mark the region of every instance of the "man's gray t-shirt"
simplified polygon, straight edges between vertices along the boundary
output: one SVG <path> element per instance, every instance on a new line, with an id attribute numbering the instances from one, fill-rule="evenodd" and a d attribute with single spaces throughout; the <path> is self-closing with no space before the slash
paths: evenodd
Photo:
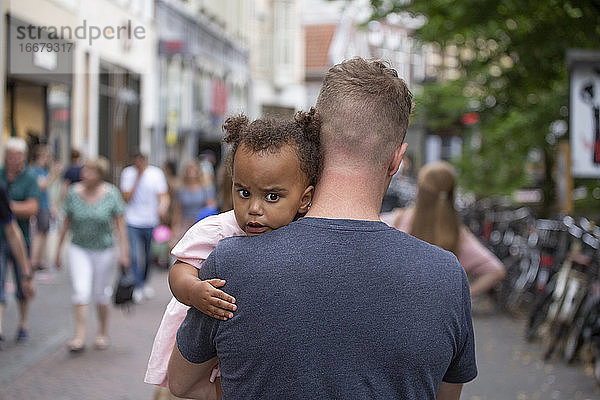
<path id="1" fill-rule="evenodd" d="M 474 379 L 477 373 L 470 308 L 469 286 L 463 269 L 452 254 L 378 222 L 353 220 L 336 220 L 305 217 L 273 232 L 253 237 L 239 237 L 222 240 L 198 272 L 201 279 L 219 278 L 227 280 L 224 290 L 236 298 L 238 309 L 231 320 L 222 323 L 191 307 L 177 334 L 178 349 L 185 358 L 194 363 L 201 363 L 219 355 L 223 399 L 364 399 L 369 398 L 434 399 L 440 382 L 464 383 Z"/>

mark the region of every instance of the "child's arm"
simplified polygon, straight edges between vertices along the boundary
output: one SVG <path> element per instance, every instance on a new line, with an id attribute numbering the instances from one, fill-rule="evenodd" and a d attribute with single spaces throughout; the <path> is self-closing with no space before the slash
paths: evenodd
<path id="1" fill-rule="evenodd" d="M 219 279 L 212 279 L 203 281 L 198 278 L 198 269 L 191 265 L 178 260 L 171 268 L 169 272 L 169 282 L 170 288 L 175 298 L 182 303 L 195 308 L 207 315 L 225 321 L 233 317 L 233 312 L 238 308 L 235 304 L 235 298 L 218 289 L 224 286 L 227 281 Z"/>

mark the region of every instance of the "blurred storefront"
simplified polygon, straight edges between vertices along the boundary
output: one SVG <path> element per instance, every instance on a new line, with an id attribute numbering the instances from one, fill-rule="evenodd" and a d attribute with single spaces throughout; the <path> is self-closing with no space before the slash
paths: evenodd
<path id="1" fill-rule="evenodd" d="M 31 30 L 30 37 L 25 37 L 27 27 L 34 26 L 32 22 L 6 12 L 2 31 L 6 32 L 5 50 L 3 106 L 2 135 L 3 140 L 10 136 L 17 136 L 26 140 L 31 148 L 39 143 L 49 143 L 57 157 L 63 159 L 67 156 L 71 139 L 71 101 L 73 82 L 73 53 L 69 51 L 40 51 L 50 42 L 47 30 Z M 73 42 L 57 39 L 52 41 L 55 48 L 67 50 L 73 48 Z"/>
<path id="2" fill-rule="evenodd" d="M 5 56 L 3 106 L 3 136 L 16 135 L 50 143 L 59 159 L 66 163 L 71 146 L 80 149 L 86 157 L 106 156 L 112 163 L 112 178 L 117 178 L 121 170 L 129 161 L 129 155 L 135 147 L 151 155 L 151 138 L 156 126 L 156 117 L 158 105 L 156 67 L 157 42 L 155 33 L 153 0 L 141 0 L 133 2 L 102 0 L 95 1 L 73 0 L 14 0 L 2 3 L 2 13 L 6 16 L 4 30 L 8 34 L 3 48 Z"/>
<path id="3" fill-rule="evenodd" d="M 251 30 L 253 34 L 250 38 L 251 55 L 252 87 L 250 115 L 254 118 L 267 115 L 291 117 L 297 109 L 305 109 L 306 90 L 305 79 L 305 39 L 302 23 L 302 12 L 303 0 L 256 0 L 254 4 L 253 16 L 251 20 Z"/>
<path id="4" fill-rule="evenodd" d="M 136 149 L 140 148 L 140 76 L 111 63 L 103 62 L 100 66 L 98 94 L 98 154 L 113 160 L 122 167 L 128 164 L 130 153 Z"/>
<path id="5" fill-rule="evenodd" d="M 156 16 L 159 38 L 159 59 L 160 93 L 158 129 L 153 139 L 153 147 L 160 153 L 156 156 L 162 160 L 170 159 L 177 160 L 181 164 L 196 157 L 205 150 L 212 150 L 216 155 L 218 161 L 221 157 L 222 124 L 227 114 L 243 112 L 248 108 L 249 81 L 248 51 L 244 44 L 225 31 L 224 23 L 214 14 L 202 6 L 201 2 L 159 1 L 156 5 Z"/>

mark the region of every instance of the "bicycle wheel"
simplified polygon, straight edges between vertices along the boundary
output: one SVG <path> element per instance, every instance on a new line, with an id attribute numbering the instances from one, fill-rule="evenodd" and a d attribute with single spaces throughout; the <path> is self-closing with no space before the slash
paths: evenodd
<path id="1" fill-rule="evenodd" d="M 513 287 L 511 292 L 506 300 L 506 309 L 512 313 L 516 313 L 522 310 L 524 294 L 528 291 L 528 281 L 534 267 L 532 259 L 524 258 L 519 260 L 518 267 L 519 274 L 512 284 Z"/>
<path id="2" fill-rule="evenodd" d="M 500 289 L 498 299 L 498 303 L 504 310 L 509 311 L 507 306 L 508 300 L 512 293 L 515 288 L 515 283 L 518 279 L 521 273 L 519 269 L 519 263 L 520 259 L 515 257 L 510 257 L 501 261 L 505 265 L 506 271 L 506 276 L 504 280 L 500 283 Z"/>

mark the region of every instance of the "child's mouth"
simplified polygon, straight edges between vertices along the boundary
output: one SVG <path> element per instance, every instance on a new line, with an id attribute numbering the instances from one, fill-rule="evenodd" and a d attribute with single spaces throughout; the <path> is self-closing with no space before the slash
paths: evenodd
<path id="1" fill-rule="evenodd" d="M 246 225 L 248 235 L 249 234 L 259 234 L 264 233 L 267 229 L 267 227 L 260 224 L 256 222 L 248 222 Z"/>

